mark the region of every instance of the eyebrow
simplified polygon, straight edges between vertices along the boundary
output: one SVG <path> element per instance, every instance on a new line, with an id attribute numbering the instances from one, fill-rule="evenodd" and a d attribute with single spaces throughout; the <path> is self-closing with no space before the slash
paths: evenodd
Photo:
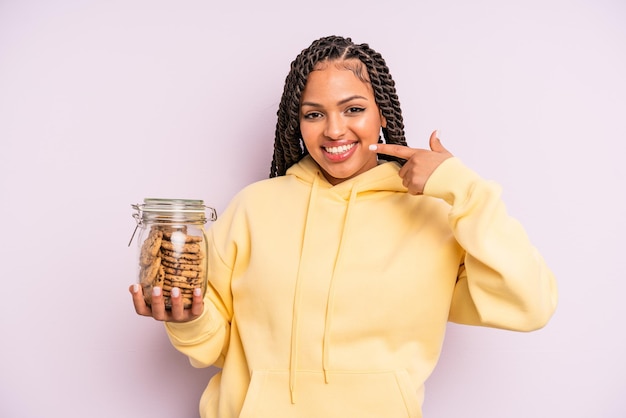
<path id="1" fill-rule="evenodd" d="M 362 99 L 367 101 L 368 100 L 366 97 L 359 95 L 355 95 L 351 96 L 341 100 L 336 104 L 341 105 L 342 105 L 356 99 Z M 301 106 L 322 107 L 322 105 L 314 102 L 302 102 Z"/>

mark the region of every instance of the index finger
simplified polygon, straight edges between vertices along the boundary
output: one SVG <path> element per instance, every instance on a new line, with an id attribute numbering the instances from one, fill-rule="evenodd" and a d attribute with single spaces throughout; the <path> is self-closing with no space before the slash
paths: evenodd
<path id="1" fill-rule="evenodd" d="M 414 149 L 407 146 L 394 144 L 373 144 L 369 146 L 369 150 L 375 151 L 379 154 L 382 154 L 401 158 L 407 160 L 413 156 L 416 152 L 418 151 Z"/>

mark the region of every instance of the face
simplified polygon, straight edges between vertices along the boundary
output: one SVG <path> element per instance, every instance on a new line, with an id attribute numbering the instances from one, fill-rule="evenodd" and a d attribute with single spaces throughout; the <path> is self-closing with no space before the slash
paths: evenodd
<path id="1" fill-rule="evenodd" d="M 334 185 L 363 173 L 377 165 L 377 154 L 368 149 L 369 145 L 378 143 L 381 126 L 385 127 L 385 122 L 375 101 L 371 85 L 362 81 L 349 69 L 331 62 L 319 66 L 309 74 L 301 99 L 300 112 L 300 128 L 304 143 L 310 155 L 318 164 L 329 182 Z"/>

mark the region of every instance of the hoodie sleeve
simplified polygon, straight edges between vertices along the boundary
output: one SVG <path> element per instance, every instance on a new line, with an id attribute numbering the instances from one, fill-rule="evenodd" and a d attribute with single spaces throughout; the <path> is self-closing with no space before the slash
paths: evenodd
<path id="1" fill-rule="evenodd" d="M 454 157 L 444 161 L 430 177 L 423 194 L 444 199 L 451 207 L 448 217 L 455 238 L 466 252 L 464 262 L 460 267 L 449 316 L 450 321 L 470 325 L 477 325 L 521 331 L 530 331 L 544 327 L 556 309 L 557 293 L 555 278 L 538 251 L 534 248 L 520 223 L 508 214 L 501 199 L 501 189 L 497 184 L 485 180 L 465 166 L 458 158 Z"/>
<path id="2" fill-rule="evenodd" d="M 165 324 L 166 331 L 173 346 L 179 351 L 189 357 L 191 364 L 195 367 L 207 367 L 213 365 L 222 367 L 230 337 L 230 325 L 232 317 L 232 303 L 231 285 L 238 248 L 236 242 L 233 238 L 234 220 L 236 210 L 232 206 L 224 212 L 207 233 L 208 247 L 208 281 L 206 293 L 204 300 L 204 310 L 201 316 L 192 321 L 185 323 L 176 323 L 170 322 Z"/>

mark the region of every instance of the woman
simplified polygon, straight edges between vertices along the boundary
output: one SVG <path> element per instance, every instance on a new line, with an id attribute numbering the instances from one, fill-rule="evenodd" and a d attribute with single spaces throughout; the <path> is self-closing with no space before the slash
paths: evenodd
<path id="1" fill-rule="evenodd" d="M 557 299 L 555 279 L 517 221 L 506 214 L 498 186 L 479 177 L 442 146 L 435 131 L 430 138 L 430 151 L 406 147 L 402 115 L 394 84 L 383 58 L 365 44 L 353 44 L 350 39 L 332 36 L 315 41 L 292 62 L 278 113 L 274 156 L 269 179 L 248 186 L 238 194 L 209 231 L 209 289 L 204 300 L 197 291 L 191 309 L 184 309 L 176 291 L 172 293 L 172 309 L 166 310 L 158 287 L 153 294 L 151 307 L 146 306 L 139 286 L 131 286 L 136 313 L 164 321 L 170 340 L 197 367 L 217 366 L 223 369 L 212 378 L 200 401 L 201 417 L 421 417 L 424 383 L 438 361 L 447 321 L 523 331 L 544 327 L 554 311 Z"/>

